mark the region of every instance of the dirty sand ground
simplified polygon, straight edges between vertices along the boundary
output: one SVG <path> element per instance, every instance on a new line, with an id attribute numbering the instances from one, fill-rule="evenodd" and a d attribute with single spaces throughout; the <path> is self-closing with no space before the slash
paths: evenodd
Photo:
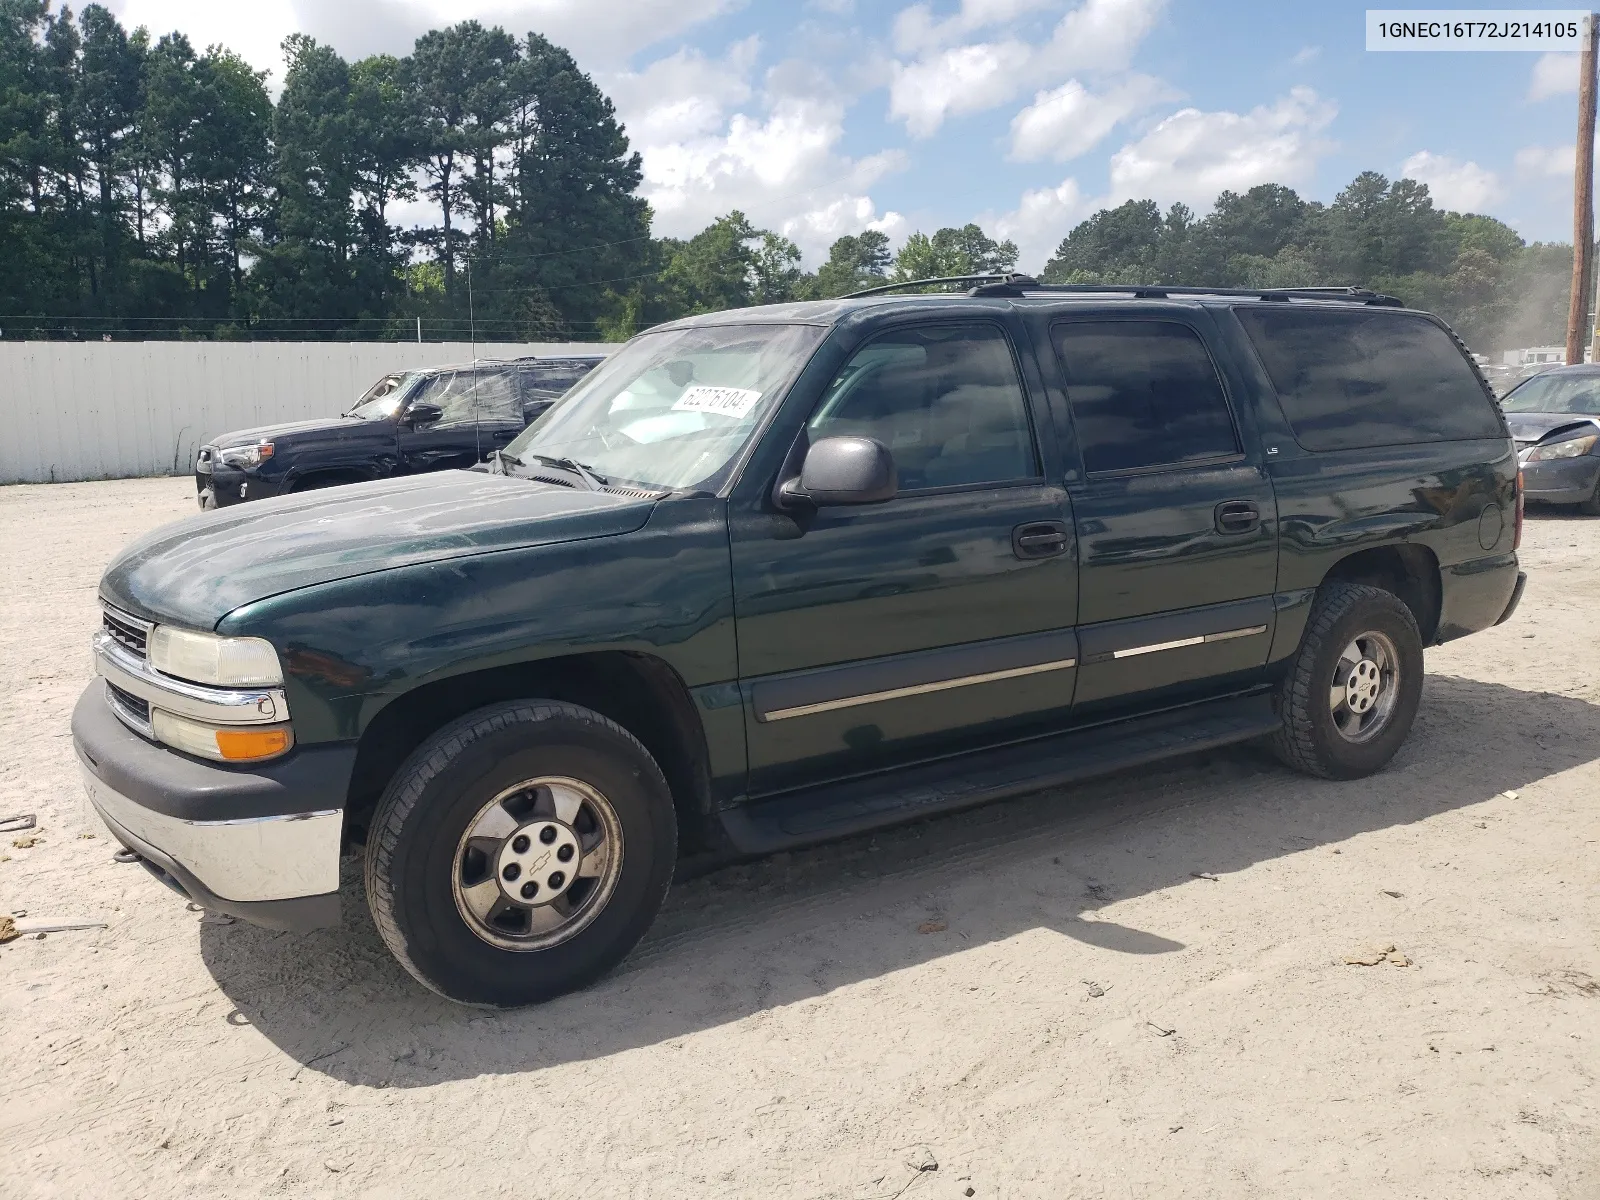
<path id="1" fill-rule="evenodd" d="M 184 479 L 0 489 L 0 812 L 38 811 L 42 840 L 26 850 L 0 842 L 0 911 L 28 909 L 29 919 L 104 917 L 108 930 L 19 939 L 0 950 L 0 1195 L 138 1196 L 953 1197 L 1540 1197 L 1600 1197 L 1600 826 L 1599 521 L 1535 513 L 1527 534 L 1528 598 L 1513 624 L 1431 652 L 1418 729 L 1389 772 L 1357 784 L 1300 779 L 1251 750 L 1221 753 L 718 874 L 677 888 L 653 936 L 618 973 L 587 992 L 541 1008 L 497 1016 L 451 1006 L 421 991 L 383 952 L 350 871 L 344 928 L 300 938 L 207 920 L 80 832 L 67 715 L 86 678 L 97 574 L 121 543 L 193 504 Z M 1348 966 L 1345 952 L 1392 942 L 1414 965 Z"/>

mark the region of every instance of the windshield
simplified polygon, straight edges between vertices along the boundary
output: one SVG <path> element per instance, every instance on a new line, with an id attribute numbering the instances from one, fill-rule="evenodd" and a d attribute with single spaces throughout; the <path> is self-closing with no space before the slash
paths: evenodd
<path id="1" fill-rule="evenodd" d="M 1600 416 L 1600 373 L 1569 374 L 1550 372 L 1528 379 L 1505 396 L 1501 402 L 1504 412 L 1532 412 Z"/>
<path id="2" fill-rule="evenodd" d="M 368 390 L 346 415 L 368 420 L 384 420 L 394 417 L 398 411 L 411 381 L 410 373 L 393 373 L 384 376 Z"/>
<path id="3" fill-rule="evenodd" d="M 749 325 L 668 330 L 640 335 L 599 366 L 506 448 L 505 459 L 536 467 L 534 456 L 571 460 L 605 480 L 665 489 L 714 488 L 783 389 L 798 372 L 826 331 L 812 325 Z"/>

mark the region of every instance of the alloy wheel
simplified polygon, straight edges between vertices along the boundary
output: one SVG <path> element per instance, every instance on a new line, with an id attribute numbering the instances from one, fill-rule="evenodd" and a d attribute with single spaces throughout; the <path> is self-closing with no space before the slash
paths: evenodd
<path id="1" fill-rule="evenodd" d="M 1396 706 L 1400 679 L 1399 656 L 1392 641 L 1383 633 L 1368 631 L 1353 638 L 1335 663 L 1329 696 L 1330 709 L 1335 727 L 1343 738 L 1354 743 L 1366 742 L 1378 736 L 1388 724 Z"/>
<path id="2" fill-rule="evenodd" d="M 519 782 L 488 801 L 468 824 L 458 844 L 452 867 L 452 891 L 459 914 L 475 935 L 498 948 L 519 951 L 543 950 L 572 938 L 596 918 L 613 891 L 622 866 L 622 824 L 608 799 L 590 784 L 566 777 L 539 777 Z"/>

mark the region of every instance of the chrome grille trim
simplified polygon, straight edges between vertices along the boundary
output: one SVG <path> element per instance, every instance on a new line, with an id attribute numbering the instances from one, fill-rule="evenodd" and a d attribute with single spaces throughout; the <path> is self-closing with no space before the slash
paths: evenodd
<path id="1" fill-rule="evenodd" d="M 241 726 L 276 724 L 289 720 L 289 712 L 283 688 L 270 687 L 248 688 L 223 688 L 194 684 L 160 674 L 143 658 L 133 655 L 109 634 L 99 631 L 92 639 L 95 671 L 118 689 L 149 704 L 151 708 L 215 724 Z M 114 710 L 123 717 L 122 709 L 114 705 Z"/>
<path id="2" fill-rule="evenodd" d="M 146 657 L 148 637 L 154 626 L 152 622 L 146 621 L 102 602 L 103 629 L 113 639 L 131 653 L 141 658 Z"/>
<path id="3" fill-rule="evenodd" d="M 155 740 L 155 736 L 150 719 L 150 707 L 147 701 L 126 692 L 107 681 L 106 693 L 108 702 L 114 713 L 125 724 L 145 737 Z"/>

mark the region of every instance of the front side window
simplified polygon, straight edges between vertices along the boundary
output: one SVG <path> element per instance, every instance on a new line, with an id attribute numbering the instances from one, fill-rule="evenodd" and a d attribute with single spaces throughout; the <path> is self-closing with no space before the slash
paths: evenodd
<path id="1" fill-rule="evenodd" d="M 892 452 L 901 490 L 1006 482 L 1038 476 L 1038 462 L 1022 386 L 1009 340 L 999 328 L 985 324 L 914 327 L 881 335 L 857 351 L 830 385 L 807 427 L 811 443 L 829 436 L 852 435 L 874 437 Z"/>
<path id="2" fill-rule="evenodd" d="M 1236 456 L 1241 452 L 1238 437 L 1215 366 L 1196 332 L 1181 323 L 1164 321 L 1067 322 L 1053 327 L 1052 336 L 1066 376 L 1069 405 L 1088 473 L 1180 466 Z"/>
<path id="3" fill-rule="evenodd" d="M 505 450 L 501 460 L 516 473 L 536 468 L 538 458 L 569 460 L 604 481 L 667 489 L 714 489 L 823 337 L 825 328 L 807 325 L 750 324 L 661 330 L 639 335 L 585 377 L 565 397 L 519 435 Z"/>
<path id="4" fill-rule="evenodd" d="M 416 381 L 409 373 L 393 373 L 383 377 L 363 394 L 354 407 L 344 415 L 369 420 L 385 420 L 393 418 L 398 412 L 407 392 Z"/>
<path id="5" fill-rule="evenodd" d="M 1308 450 L 1322 451 L 1504 436 L 1498 416 L 1465 355 L 1445 330 L 1421 316 L 1370 309 L 1336 310 L 1309 306 L 1265 305 L 1235 310 L 1272 380 L 1297 441 Z"/>
<path id="6" fill-rule="evenodd" d="M 1522 383 L 1501 399 L 1501 406 L 1505 412 L 1567 414 L 1585 416 L 1600 416 L 1600 372 L 1566 374 L 1553 372 L 1536 376 Z"/>

